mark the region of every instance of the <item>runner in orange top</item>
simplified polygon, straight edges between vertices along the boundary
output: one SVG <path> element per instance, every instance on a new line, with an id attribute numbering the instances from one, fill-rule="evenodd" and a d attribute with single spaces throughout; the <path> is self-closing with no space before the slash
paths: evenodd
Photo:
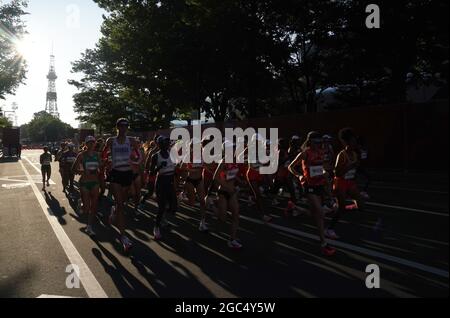
<path id="1" fill-rule="evenodd" d="M 289 166 L 289 171 L 300 180 L 311 207 L 311 211 L 314 216 L 319 233 L 321 244 L 321 250 L 324 255 L 329 256 L 335 254 L 335 249 L 327 244 L 324 233 L 324 215 L 322 209 L 322 203 L 325 193 L 326 179 L 323 168 L 324 160 L 324 153 L 322 147 L 322 136 L 317 132 L 310 132 L 308 135 L 306 140 L 302 147 L 302 151 Z M 300 165 L 303 171 L 299 174 L 295 168 Z"/>
<path id="2" fill-rule="evenodd" d="M 361 197 L 356 181 L 356 171 L 359 165 L 358 145 L 355 133 L 351 128 L 344 128 L 339 133 L 339 138 L 344 147 L 344 149 L 338 154 L 336 162 L 333 189 L 338 201 L 338 210 L 325 233 L 328 238 L 335 239 L 339 239 L 334 230 L 341 216 L 345 211 L 347 197 L 349 197 L 356 201 L 358 209 L 360 210 L 364 208 L 364 203 Z"/>

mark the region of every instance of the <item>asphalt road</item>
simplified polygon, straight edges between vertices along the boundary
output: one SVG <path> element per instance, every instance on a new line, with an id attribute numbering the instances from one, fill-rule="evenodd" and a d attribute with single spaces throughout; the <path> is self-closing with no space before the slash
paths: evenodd
<path id="1" fill-rule="evenodd" d="M 208 234 L 198 233 L 199 212 L 195 209 L 182 205 L 176 215 L 169 218 L 172 227 L 163 233 L 164 237 L 161 242 L 154 242 L 152 233 L 156 206 L 150 199 L 146 205 L 146 209 L 134 217 L 128 216 L 128 232 L 135 245 L 129 255 L 124 255 L 118 240 L 117 229 L 108 225 L 106 221 L 110 203 L 104 198 L 100 204 L 103 214 L 95 228 L 97 235 L 95 241 L 85 234 L 86 218 L 78 216 L 74 209 L 76 201 L 63 194 L 57 163 L 53 163 L 52 183 L 47 194 L 42 193 L 38 160 L 39 150 L 23 151 L 21 161 L 0 162 L 0 297 L 186 297 L 379 297 L 448 297 L 449 224 L 448 189 L 448 176 L 424 175 L 409 177 L 377 174 L 370 191 L 371 198 L 365 212 L 349 211 L 336 229 L 341 238 L 332 244 L 338 249 L 333 258 L 321 256 L 315 227 L 311 218 L 306 215 L 295 217 L 283 215 L 284 200 L 279 206 L 270 208 L 274 220 L 269 226 L 261 223 L 254 208 L 242 201 L 240 238 L 245 247 L 240 252 L 227 248 L 228 226 L 221 224 L 211 216 L 209 222 L 211 230 Z M 366 267 L 370 264 L 377 264 L 380 270 L 380 289 L 366 288 Z M 78 288 L 72 279 L 73 271 L 70 264 L 79 266 L 81 283 Z M 67 280 L 72 283 L 71 289 L 67 287 Z"/>

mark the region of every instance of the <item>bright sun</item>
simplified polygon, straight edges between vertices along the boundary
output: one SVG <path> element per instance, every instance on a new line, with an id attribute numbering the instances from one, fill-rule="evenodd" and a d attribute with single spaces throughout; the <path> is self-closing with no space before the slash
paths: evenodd
<path id="1" fill-rule="evenodd" d="M 15 43 L 15 45 L 18 55 L 19 53 L 22 57 L 27 58 L 31 56 L 36 48 L 35 47 L 34 42 L 30 36 L 27 35 L 20 39 L 18 39 Z"/>

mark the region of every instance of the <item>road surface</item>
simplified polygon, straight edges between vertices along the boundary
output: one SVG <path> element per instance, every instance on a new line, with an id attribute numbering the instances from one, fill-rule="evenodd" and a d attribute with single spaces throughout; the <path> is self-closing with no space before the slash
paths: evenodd
<path id="1" fill-rule="evenodd" d="M 449 217 L 447 176 L 438 176 L 423 184 L 424 178 L 403 179 L 386 175 L 386 179 L 374 183 L 370 190 L 371 198 L 365 212 L 349 211 L 336 229 L 341 239 L 333 243 L 338 252 L 331 258 L 323 257 L 319 252 L 315 226 L 309 216 L 287 217 L 283 216 L 283 204 L 270 210 L 274 220 L 269 226 L 261 223 L 253 207 L 241 200 L 241 223 L 240 238 L 245 247 L 238 252 L 226 247 L 228 228 L 210 217 L 210 234 L 198 233 L 199 211 L 182 205 L 176 216 L 170 217 L 171 226 L 161 242 L 154 242 L 152 232 L 156 207 L 152 200 L 147 202 L 146 209 L 128 220 L 129 234 L 135 245 L 129 255 L 124 255 L 118 240 L 117 229 L 106 223 L 110 203 L 104 198 L 100 205 L 104 215 L 96 226 L 97 238 L 93 240 L 83 232 L 87 220 L 75 212 L 76 201 L 63 194 L 56 162 L 52 166 L 52 182 L 47 194 L 41 191 L 42 187 L 38 159 L 41 152 L 37 150 L 24 150 L 21 161 L 0 162 L 0 297 L 151 297 L 182 297 L 186 298 L 209 297 L 406 297 L 448 297 Z M 378 265 L 380 272 L 380 288 L 370 289 L 366 287 L 366 267 L 370 264 Z M 78 266 L 81 283 L 77 287 L 71 264 Z"/>

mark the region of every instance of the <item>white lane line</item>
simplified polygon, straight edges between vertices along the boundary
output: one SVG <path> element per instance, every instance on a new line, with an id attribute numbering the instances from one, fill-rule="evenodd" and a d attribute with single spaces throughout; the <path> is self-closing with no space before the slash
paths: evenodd
<path id="1" fill-rule="evenodd" d="M 52 216 L 53 214 L 50 208 L 46 203 L 45 199 L 39 191 L 37 187 L 33 182 L 31 176 L 26 169 L 23 163 L 19 161 L 22 168 L 26 175 L 28 180 L 31 184 L 32 189 L 40 205 L 43 212 L 50 224 L 57 238 L 64 250 L 70 262 L 78 266 L 80 270 L 80 280 L 90 298 L 108 298 L 107 295 L 75 247 L 56 218 Z"/>
<path id="2" fill-rule="evenodd" d="M 413 212 L 422 213 L 427 214 L 440 216 L 445 217 L 449 217 L 449 214 L 447 213 L 442 213 L 424 210 L 411 208 L 399 206 L 390 205 L 373 202 L 366 202 L 366 205 L 369 205 L 379 207 L 383 207 L 388 208 L 401 210 Z"/>
<path id="3" fill-rule="evenodd" d="M 375 257 L 389 261 L 426 272 L 434 274 L 443 277 L 448 278 L 450 272 L 433 267 L 404 259 L 379 252 L 356 246 L 346 243 L 338 241 L 333 241 L 331 245 L 342 248 L 370 256 Z M 278 225 L 274 224 L 267 223 L 266 225 L 275 229 L 299 236 L 318 241 L 320 241 L 319 237 L 315 235 L 301 231 Z M 241 215 L 240 218 L 258 224 L 266 224 L 262 221 L 244 216 Z"/>
<path id="4" fill-rule="evenodd" d="M 23 157 L 23 159 L 25 159 L 38 173 L 41 173 L 41 170 L 37 167 L 35 166 L 38 165 L 30 161 L 27 157 Z"/>
<path id="5" fill-rule="evenodd" d="M 398 187 L 382 186 L 370 184 L 370 188 L 378 189 L 395 190 L 401 191 L 416 192 L 426 193 L 439 194 L 447 195 L 450 193 L 446 191 L 430 190 L 422 189 L 406 188 Z"/>

